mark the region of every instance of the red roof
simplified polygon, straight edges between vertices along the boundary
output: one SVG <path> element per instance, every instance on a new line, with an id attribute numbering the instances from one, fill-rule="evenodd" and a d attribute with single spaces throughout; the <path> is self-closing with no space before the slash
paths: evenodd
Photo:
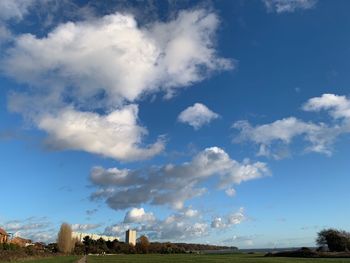
<path id="1" fill-rule="evenodd" d="M 6 231 L 4 229 L 0 228 L 0 234 L 2 235 L 6 235 L 7 236 L 8 235 Z"/>

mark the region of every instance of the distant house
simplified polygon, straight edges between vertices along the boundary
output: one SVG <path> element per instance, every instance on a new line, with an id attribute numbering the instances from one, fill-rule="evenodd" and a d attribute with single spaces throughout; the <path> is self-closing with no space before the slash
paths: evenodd
<path id="1" fill-rule="evenodd" d="M 0 243 L 7 243 L 8 241 L 9 236 L 8 234 L 4 229 L 0 228 Z"/>
<path id="2" fill-rule="evenodd" d="M 21 247 L 26 247 L 32 245 L 32 241 L 28 239 L 26 239 L 19 237 L 14 237 L 10 242 L 10 243 L 15 244 Z"/>

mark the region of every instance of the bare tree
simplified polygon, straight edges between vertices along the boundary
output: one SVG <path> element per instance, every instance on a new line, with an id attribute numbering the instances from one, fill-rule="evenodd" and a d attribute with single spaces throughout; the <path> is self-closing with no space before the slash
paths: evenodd
<path id="1" fill-rule="evenodd" d="M 70 253 L 74 249 L 75 243 L 73 239 L 72 238 L 72 230 L 70 225 L 66 223 L 63 223 L 60 228 L 60 229 L 58 233 L 58 237 L 57 241 L 58 249 L 60 252 L 66 253 Z"/>

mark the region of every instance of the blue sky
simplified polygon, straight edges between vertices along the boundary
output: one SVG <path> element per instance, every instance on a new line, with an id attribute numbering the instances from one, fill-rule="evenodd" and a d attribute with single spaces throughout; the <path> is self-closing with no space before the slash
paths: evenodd
<path id="1" fill-rule="evenodd" d="M 17 235 L 48 242 L 54 240 L 61 222 L 70 222 L 76 231 L 99 233 L 121 237 L 126 228 L 133 228 L 149 236 L 151 240 L 207 243 L 233 245 L 243 248 L 297 246 L 313 246 L 317 232 L 326 226 L 349 230 L 349 211 L 345 209 L 349 197 L 348 190 L 350 115 L 349 75 L 350 47 L 348 1 L 284 0 L 229 1 L 108 1 L 99 1 L 5 0 L 0 2 L 0 172 L 2 193 L 5 201 L 1 203 L 0 226 Z"/>

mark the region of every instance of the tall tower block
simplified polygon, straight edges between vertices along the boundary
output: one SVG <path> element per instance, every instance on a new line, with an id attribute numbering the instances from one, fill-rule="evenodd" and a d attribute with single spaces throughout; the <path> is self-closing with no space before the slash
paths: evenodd
<path id="1" fill-rule="evenodd" d="M 135 246 L 136 244 L 136 230 L 130 230 L 130 229 L 126 231 L 126 235 L 125 240 L 126 243 L 131 244 Z"/>

